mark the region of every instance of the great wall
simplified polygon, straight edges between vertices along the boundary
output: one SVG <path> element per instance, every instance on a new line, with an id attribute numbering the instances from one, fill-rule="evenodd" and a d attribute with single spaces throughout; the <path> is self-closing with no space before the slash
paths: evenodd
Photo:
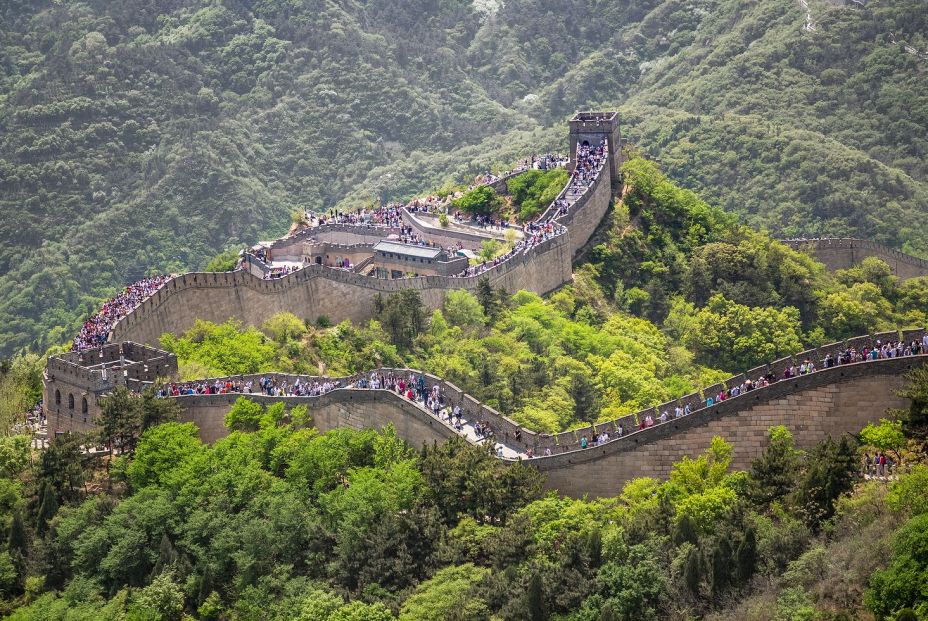
<path id="1" fill-rule="evenodd" d="M 830 270 L 848 269 L 869 257 L 874 257 L 886 262 L 895 276 L 904 280 L 928 275 L 928 260 L 912 256 L 877 242 L 852 238 L 820 238 L 816 239 L 786 239 L 781 241 L 792 248 L 811 255 L 821 262 Z"/>
<path id="2" fill-rule="evenodd" d="M 800 447 L 807 447 L 827 437 L 853 432 L 885 415 L 885 409 L 907 405 L 893 391 L 902 385 L 902 374 L 928 360 L 926 354 L 838 365 L 751 390 L 709 406 L 706 399 L 749 378 L 780 377 L 786 367 L 883 341 L 922 341 L 925 330 L 904 330 L 864 336 L 800 353 L 739 374 L 722 383 L 613 421 L 552 435 L 539 434 L 523 427 L 438 377 L 422 373 L 428 387 L 438 385 L 451 404 L 460 405 L 467 427 L 460 431 L 419 404 L 390 390 L 363 388 L 358 383 L 365 375 L 333 379 L 338 388 L 314 397 L 248 395 L 256 401 L 307 405 L 313 425 L 322 431 L 340 427 L 382 427 L 390 423 L 414 447 L 460 434 L 473 443 L 481 440 L 472 433 L 473 421 L 488 421 L 505 459 L 522 459 L 546 474 L 548 487 L 573 496 L 619 494 L 625 481 L 638 476 L 668 476 L 672 462 L 706 449 L 715 434 L 734 442 L 734 467 L 745 468 L 763 448 L 768 427 L 782 423 L 792 430 Z M 245 268 L 230 273 L 193 273 L 176 276 L 114 325 L 103 347 L 51 357 L 45 372 L 44 404 L 50 431 L 91 430 L 100 411 L 100 399 L 120 384 L 137 391 L 177 372 L 176 357 L 152 346 L 164 332 L 182 333 L 197 319 L 224 321 L 230 317 L 255 326 L 284 309 L 310 320 L 324 315 L 335 321 L 368 319 L 375 296 L 410 288 L 418 290 L 426 307 L 439 308 L 448 289 L 475 289 L 480 278 L 511 293 L 523 289 L 545 295 L 572 280 L 572 259 L 587 243 L 609 207 L 619 176 L 621 138 L 616 113 L 586 113 L 577 115 L 570 123 L 571 160 L 580 144 L 606 139 L 609 153 L 596 176 L 556 219 L 545 213 L 556 226 L 554 235 L 475 276 L 454 276 L 445 274 L 381 279 L 307 260 L 297 271 L 277 279 L 265 280 L 260 261 L 246 262 Z M 901 279 L 928 274 L 928 262 L 862 240 L 787 240 L 789 245 L 814 254 L 831 269 L 845 269 L 866 256 L 883 257 Z M 330 250 L 352 263 L 351 250 L 392 233 L 388 228 L 333 223 L 283 238 L 271 246 L 280 256 L 311 235 L 321 258 Z M 184 407 L 184 419 L 197 423 L 204 441 L 214 441 L 227 433 L 223 418 L 240 393 L 172 396 Z M 403 220 L 424 235 L 460 240 L 470 233 L 431 228 L 404 209 Z M 639 430 L 640 420 L 687 404 L 693 413 Z M 591 438 L 604 430 L 610 432 L 609 442 L 580 448 L 580 438 Z M 292 381 L 310 382 L 320 378 L 264 374 Z M 381 369 L 385 373 L 421 373 L 409 370 Z"/>

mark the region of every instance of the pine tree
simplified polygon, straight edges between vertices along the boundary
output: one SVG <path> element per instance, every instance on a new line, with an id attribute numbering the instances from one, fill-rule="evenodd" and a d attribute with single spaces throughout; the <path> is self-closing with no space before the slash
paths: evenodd
<path id="1" fill-rule="evenodd" d="M 742 584 L 746 582 L 750 579 L 754 572 L 756 564 L 756 535 L 753 527 L 748 527 L 743 538 L 738 547 L 736 553 L 736 575 L 738 583 Z"/>
<path id="2" fill-rule="evenodd" d="M 56 493 L 52 485 L 43 480 L 41 484 L 39 493 L 40 503 L 38 510 L 36 528 L 37 533 L 42 537 L 47 531 L 49 523 L 57 513 L 59 506 Z"/>
<path id="3" fill-rule="evenodd" d="M 488 318 L 494 319 L 499 309 L 499 301 L 498 296 L 490 283 L 488 278 L 484 277 L 478 280 L 476 296 Z"/>
<path id="4" fill-rule="evenodd" d="M 537 572 L 533 573 L 529 581 L 526 596 L 526 608 L 529 621 L 545 621 L 547 618 L 544 602 L 544 596 L 542 578 Z"/>
<path id="5" fill-rule="evenodd" d="M 686 542 L 697 544 L 697 537 L 696 528 L 691 516 L 684 514 L 682 518 L 678 521 L 673 530 L 672 539 L 673 543 L 678 546 Z"/>
<path id="6" fill-rule="evenodd" d="M 692 546 L 685 560 L 683 577 L 686 585 L 690 592 L 694 595 L 699 595 L 699 588 L 702 576 L 701 567 L 701 560 L 698 548 Z"/>
<path id="7" fill-rule="evenodd" d="M 26 532 L 21 509 L 16 509 L 13 514 L 10 530 L 8 544 L 8 549 L 9 555 L 16 569 L 17 575 L 17 583 L 22 587 L 22 580 L 24 575 L 27 555 L 27 545 Z"/>
<path id="8" fill-rule="evenodd" d="M 154 577 L 158 576 L 164 571 L 176 563 L 178 559 L 178 553 L 167 534 L 163 532 L 159 547 L 159 556 L 152 571 L 151 576 Z"/>
<path id="9" fill-rule="evenodd" d="M 731 546 L 727 538 L 723 537 L 718 540 L 713 550 L 711 565 L 712 573 L 712 589 L 714 594 L 718 595 L 730 584 L 731 572 L 732 553 Z"/>
<path id="10" fill-rule="evenodd" d="M 787 496 L 794 488 L 798 469 L 799 453 L 795 450 L 791 433 L 783 426 L 771 427 L 768 433 L 769 444 L 760 457 L 753 461 L 750 472 L 750 495 L 755 504 L 760 507 L 766 507 L 771 503 Z"/>
<path id="11" fill-rule="evenodd" d="M 590 534 L 588 544 L 589 566 L 592 568 L 596 568 L 600 566 L 602 553 L 602 536 L 599 528 L 594 528 Z"/>
<path id="12" fill-rule="evenodd" d="M 8 551 L 14 556 L 18 553 L 24 558 L 26 554 L 26 533 L 21 510 L 17 508 L 13 513 L 8 542 Z"/>

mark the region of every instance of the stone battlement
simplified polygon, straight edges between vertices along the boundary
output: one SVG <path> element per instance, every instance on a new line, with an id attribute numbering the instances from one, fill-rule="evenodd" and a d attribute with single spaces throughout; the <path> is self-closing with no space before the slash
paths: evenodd
<path id="1" fill-rule="evenodd" d="M 852 267 L 868 257 L 876 257 L 886 262 L 896 276 L 903 280 L 928 275 L 928 260 L 916 257 L 874 241 L 851 238 L 832 238 L 806 239 L 786 239 L 781 241 L 792 248 L 810 254 L 823 263 L 831 270 L 847 269 Z"/>

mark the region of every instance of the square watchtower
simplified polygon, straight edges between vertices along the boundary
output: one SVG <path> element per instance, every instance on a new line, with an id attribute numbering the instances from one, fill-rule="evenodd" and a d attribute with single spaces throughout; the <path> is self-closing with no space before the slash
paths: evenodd
<path id="1" fill-rule="evenodd" d="M 622 162 L 622 141 L 618 116 L 618 112 L 578 112 L 569 122 L 570 161 L 567 168 L 572 172 L 575 164 L 574 160 L 577 146 L 586 143 L 595 147 L 605 137 L 608 141 L 608 164 L 611 180 L 614 185 L 619 179 L 619 172 Z"/>

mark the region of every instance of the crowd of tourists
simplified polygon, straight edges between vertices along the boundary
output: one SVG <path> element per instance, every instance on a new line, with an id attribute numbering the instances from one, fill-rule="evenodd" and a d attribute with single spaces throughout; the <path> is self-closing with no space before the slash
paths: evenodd
<path id="1" fill-rule="evenodd" d="M 475 181 L 477 185 L 484 185 L 493 183 L 503 178 L 530 170 L 540 170 L 545 171 L 566 166 L 569 160 L 566 155 L 555 153 L 545 153 L 547 154 L 535 155 L 521 159 L 511 171 L 500 173 L 499 175 L 488 172 L 479 175 Z"/>
<path id="2" fill-rule="evenodd" d="M 895 473 L 897 465 L 894 460 L 883 452 L 874 453 L 872 457 L 868 451 L 862 460 L 862 468 L 861 474 L 866 478 L 881 478 L 890 477 Z"/>
<path id="3" fill-rule="evenodd" d="M 324 378 L 297 378 L 292 381 L 271 376 L 263 376 L 257 379 L 249 378 L 223 378 L 199 380 L 184 382 L 173 382 L 165 385 L 157 392 L 157 396 L 162 397 L 190 395 L 207 395 L 236 393 L 243 394 L 258 394 L 270 396 L 319 396 L 339 387 L 339 380 Z"/>
<path id="4" fill-rule="evenodd" d="M 524 230 L 526 235 L 520 241 L 516 242 L 508 252 L 493 259 L 476 265 L 469 266 L 456 276 L 465 277 L 479 275 L 505 262 L 518 254 L 527 252 L 544 241 L 554 237 L 562 232 L 564 228 L 551 221 L 541 224 L 533 222 L 527 224 Z"/>
<path id="5" fill-rule="evenodd" d="M 873 344 L 861 348 L 849 347 L 834 353 L 828 353 L 822 361 L 822 368 L 831 368 L 839 365 L 917 355 L 928 353 L 928 333 L 919 340 L 885 342 L 878 340 Z M 800 363 L 787 365 L 779 375 L 771 371 L 755 379 L 748 378 L 739 384 L 705 396 L 704 408 L 713 407 L 729 399 L 769 385 L 778 381 L 811 374 L 818 370 L 814 360 L 807 358 Z M 672 412 L 667 407 L 656 417 L 649 412 L 638 419 L 637 428 L 641 430 L 687 416 L 697 409 L 688 403 L 676 403 Z M 589 439 L 585 435 L 580 437 L 578 444 L 581 449 L 599 445 L 610 440 L 609 432 L 605 431 Z M 618 423 L 615 437 L 621 437 L 625 432 L 623 425 Z"/>
<path id="6" fill-rule="evenodd" d="M 603 161 L 607 154 L 607 147 L 606 140 L 602 140 L 597 146 L 591 146 L 587 144 L 578 145 L 576 156 L 576 165 L 571 175 L 568 189 L 584 190 L 592 184 L 598 176 Z"/>
<path id="7" fill-rule="evenodd" d="M 146 299 L 159 290 L 172 277 L 168 276 L 155 276 L 143 279 L 126 287 L 122 292 L 104 303 L 99 311 L 84 322 L 81 329 L 72 344 L 71 351 L 82 351 L 102 347 L 106 342 L 110 332 L 116 323 L 136 308 Z"/>
<path id="8" fill-rule="evenodd" d="M 825 369 L 841 364 L 847 364 L 872 360 L 885 359 L 928 353 L 928 333 L 920 341 L 914 340 L 908 343 L 901 341 L 891 341 L 884 343 L 878 339 L 874 346 L 860 348 L 848 348 L 833 355 L 829 353 L 823 361 Z"/>
<path id="9" fill-rule="evenodd" d="M 295 265 L 284 265 L 286 266 L 273 267 L 263 274 L 263 279 L 266 280 L 278 279 L 288 275 L 301 269 L 301 266 Z"/>
<path id="10" fill-rule="evenodd" d="M 549 210 L 541 218 L 526 223 L 523 227 L 524 237 L 505 254 L 477 265 L 469 266 L 457 276 L 466 277 L 479 275 L 503 263 L 516 255 L 527 252 L 539 244 L 562 233 L 564 228 L 555 221 L 567 212 L 570 206 L 596 179 L 600 173 L 607 153 L 605 139 L 596 146 L 579 145 L 577 149 L 576 168 L 572 173 L 565 194 L 569 199 L 562 198 L 555 202 L 554 209 Z"/>
<path id="11" fill-rule="evenodd" d="M 391 203 L 377 208 L 360 208 L 354 211 L 347 212 L 333 209 L 321 214 L 306 211 L 306 218 L 311 228 L 331 224 L 369 225 L 380 226 L 397 227 L 402 225 L 402 209 L 404 205 L 400 203 Z"/>

